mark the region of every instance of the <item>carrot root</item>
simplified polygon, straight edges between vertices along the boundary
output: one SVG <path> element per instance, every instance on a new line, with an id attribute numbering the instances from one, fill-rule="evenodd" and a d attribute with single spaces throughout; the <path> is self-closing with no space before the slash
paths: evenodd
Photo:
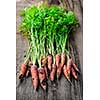
<path id="1" fill-rule="evenodd" d="M 75 71 L 73 67 L 72 66 L 71 71 L 73 76 L 77 81 L 78 77 L 79 76 L 77 76 Z"/>
<path id="2" fill-rule="evenodd" d="M 54 81 L 56 72 L 56 64 L 52 64 L 52 70 L 50 74 L 50 80 L 53 81 Z"/>
<path id="3" fill-rule="evenodd" d="M 73 62 L 73 67 L 76 71 L 80 73 L 79 69 L 78 69 L 74 63 Z"/>
<path id="4" fill-rule="evenodd" d="M 61 58 L 60 54 L 56 54 L 56 66 L 58 67 L 61 60 Z"/>
<path id="5" fill-rule="evenodd" d="M 39 76 L 40 84 L 43 89 L 46 90 L 46 84 L 45 79 L 46 81 L 46 76 L 44 68 L 38 68 L 38 72 Z"/>
<path id="6" fill-rule="evenodd" d="M 44 68 L 46 76 L 46 79 L 48 79 L 48 75 L 47 66 L 45 64 Z"/>
<path id="7" fill-rule="evenodd" d="M 19 79 L 21 79 L 25 76 L 27 69 L 27 65 L 26 64 L 22 64 L 20 72 Z"/>
<path id="8" fill-rule="evenodd" d="M 51 72 L 52 68 L 50 67 L 52 67 L 53 59 L 52 55 L 48 55 L 48 68 Z"/>
<path id="9" fill-rule="evenodd" d="M 63 67 L 66 61 L 66 55 L 67 54 L 63 53 L 61 55 L 61 63 L 62 67 Z"/>
<path id="10" fill-rule="evenodd" d="M 62 68 L 60 63 L 59 66 L 57 69 L 57 79 L 59 79 L 61 75 L 62 71 Z"/>
<path id="11" fill-rule="evenodd" d="M 69 82 L 70 80 L 70 75 L 68 73 L 67 69 L 67 65 L 64 65 L 63 70 L 63 72 L 65 76 L 68 80 Z"/>
<path id="12" fill-rule="evenodd" d="M 35 90 L 38 88 L 38 71 L 36 66 L 34 65 L 32 66 L 31 67 L 31 72 L 33 85 Z"/>

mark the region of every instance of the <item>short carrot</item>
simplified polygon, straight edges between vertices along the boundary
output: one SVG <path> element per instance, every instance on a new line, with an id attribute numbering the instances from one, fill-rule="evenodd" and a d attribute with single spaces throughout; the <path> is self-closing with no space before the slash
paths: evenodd
<path id="1" fill-rule="evenodd" d="M 70 76 L 72 64 L 72 59 L 69 59 L 67 62 L 67 71 L 69 78 Z"/>
<path id="2" fill-rule="evenodd" d="M 48 70 L 47 72 L 48 68 L 47 70 L 47 65 L 45 65 L 44 68 L 46 76 L 46 79 L 48 79 Z"/>
<path id="3" fill-rule="evenodd" d="M 67 54 L 63 53 L 61 55 L 61 66 L 63 67 L 66 61 L 66 55 Z"/>
<path id="4" fill-rule="evenodd" d="M 43 67 L 44 67 L 46 78 L 47 80 L 48 78 L 48 73 L 47 62 L 47 58 L 42 58 L 41 62 Z"/>
<path id="5" fill-rule="evenodd" d="M 46 90 L 46 84 L 45 79 L 46 81 L 46 76 L 44 68 L 38 68 L 38 72 L 39 76 L 40 84 L 43 89 Z"/>
<path id="6" fill-rule="evenodd" d="M 52 64 L 52 70 L 50 74 L 50 80 L 53 81 L 54 81 L 56 73 L 56 64 Z"/>
<path id="7" fill-rule="evenodd" d="M 51 72 L 52 68 L 53 59 L 52 55 L 48 55 L 48 62 L 47 60 L 48 64 L 48 68 Z"/>
<path id="8" fill-rule="evenodd" d="M 77 76 L 75 71 L 73 67 L 71 67 L 71 71 L 73 76 L 77 81 L 78 77 L 79 76 Z"/>
<path id="9" fill-rule="evenodd" d="M 38 78 L 38 73 L 37 66 L 36 65 L 32 65 L 31 68 L 31 72 L 33 85 L 35 90 L 38 88 L 38 83 L 39 85 Z"/>
<path id="10" fill-rule="evenodd" d="M 69 82 L 70 80 L 70 76 L 68 75 L 67 66 L 68 65 L 64 65 L 63 68 L 63 72 L 65 76 L 68 80 Z"/>
<path id="11" fill-rule="evenodd" d="M 75 63 L 73 63 L 73 68 L 78 72 L 80 72 L 78 68 L 77 68 Z"/>
<path id="12" fill-rule="evenodd" d="M 26 64 L 22 64 L 20 72 L 19 79 L 21 79 L 25 76 L 27 69 L 27 65 Z"/>
<path id="13" fill-rule="evenodd" d="M 56 54 L 56 59 L 55 57 L 56 61 L 56 63 L 57 69 L 61 60 L 61 58 L 60 54 Z"/>
<path id="14" fill-rule="evenodd" d="M 61 75 L 62 71 L 62 68 L 60 63 L 59 66 L 57 69 L 57 79 L 59 79 Z"/>

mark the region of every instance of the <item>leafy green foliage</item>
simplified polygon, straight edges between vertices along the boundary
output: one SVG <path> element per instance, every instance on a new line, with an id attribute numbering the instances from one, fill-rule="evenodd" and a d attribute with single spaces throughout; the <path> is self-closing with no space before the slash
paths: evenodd
<path id="1" fill-rule="evenodd" d="M 34 51 L 36 59 L 39 59 L 39 66 L 41 66 L 41 63 L 40 63 L 42 56 L 47 54 L 48 52 L 54 56 L 55 52 L 59 53 L 67 51 L 66 50 L 66 45 L 69 40 L 69 37 L 72 32 L 76 29 L 78 25 L 78 21 L 74 13 L 74 12 L 71 11 L 65 12 L 64 9 L 61 8 L 57 6 L 53 5 L 50 7 L 45 3 L 44 5 L 44 3 L 39 6 L 40 7 L 34 6 L 30 8 L 24 9 L 21 14 L 23 18 L 22 23 L 20 27 L 20 31 L 22 31 L 24 36 L 28 36 L 26 37 L 28 38 L 30 43 L 33 45 L 34 49 L 33 51 Z M 54 45 L 56 45 L 56 50 L 54 46 Z M 34 58 L 33 56 L 32 58 Z M 35 61 L 34 62 L 35 64 Z"/>

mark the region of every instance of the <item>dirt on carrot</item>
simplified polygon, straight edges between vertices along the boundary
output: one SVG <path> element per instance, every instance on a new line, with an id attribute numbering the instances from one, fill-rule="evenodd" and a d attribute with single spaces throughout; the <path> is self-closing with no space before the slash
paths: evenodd
<path id="1" fill-rule="evenodd" d="M 45 90 L 46 90 L 46 82 L 45 79 L 46 81 L 46 76 L 44 68 L 38 68 L 39 79 L 41 87 Z"/>

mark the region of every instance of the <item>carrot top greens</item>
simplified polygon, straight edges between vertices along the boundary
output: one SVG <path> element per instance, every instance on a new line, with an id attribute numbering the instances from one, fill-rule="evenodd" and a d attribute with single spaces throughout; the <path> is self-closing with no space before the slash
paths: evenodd
<path id="1" fill-rule="evenodd" d="M 48 5 L 43 3 L 39 6 L 35 6 L 28 8 L 24 9 L 21 14 L 23 20 L 22 21 L 20 28 L 20 30 L 23 34 L 23 35 L 27 37 L 31 46 L 31 52 L 28 52 L 31 59 L 34 64 L 36 63 L 36 59 L 40 68 L 41 67 L 42 67 L 41 63 L 41 59 L 49 54 L 53 55 L 53 57 L 54 57 L 56 53 L 62 54 L 61 53 L 63 52 L 68 54 L 69 56 L 68 45 L 70 36 L 77 27 L 78 25 L 78 21 L 74 13 L 75 12 L 69 11 L 65 12 L 64 9 L 61 8 L 57 6 L 53 5 L 52 4 L 49 8 Z M 53 59 L 54 61 L 55 64 L 55 60 Z"/>

